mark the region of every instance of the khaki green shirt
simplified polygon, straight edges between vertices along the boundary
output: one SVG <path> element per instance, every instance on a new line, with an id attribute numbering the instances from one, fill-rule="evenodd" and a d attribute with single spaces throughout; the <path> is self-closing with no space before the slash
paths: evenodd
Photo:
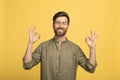
<path id="1" fill-rule="evenodd" d="M 42 43 L 36 48 L 32 55 L 32 59 L 29 63 L 25 64 L 24 62 L 24 68 L 26 69 L 30 69 L 34 66 L 38 64 L 40 61 L 41 63 L 41 80 L 76 80 L 76 74 L 78 65 L 79 65 L 87 71 L 91 73 L 93 73 L 95 69 L 96 66 L 94 66 L 88 62 L 88 60 L 79 46 L 78 46 L 72 42 L 68 40 L 64 41 L 59 47 L 57 40 L 54 38 L 50 40 Z"/>

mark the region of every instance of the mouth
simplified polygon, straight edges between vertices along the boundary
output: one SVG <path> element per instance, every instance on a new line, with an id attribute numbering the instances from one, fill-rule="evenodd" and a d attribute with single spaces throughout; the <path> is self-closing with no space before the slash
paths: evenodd
<path id="1" fill-rule="evenodd" d="M 56 30 L 60 32 L 65 30 L 61 29 L 58 29 L 59 30 Z"/>
<path id="2" fill-rule="evenodd" d="M 60 31 L 65 29 L 61 28 L 57 28 L 57 30 L 61 30 Z"/>

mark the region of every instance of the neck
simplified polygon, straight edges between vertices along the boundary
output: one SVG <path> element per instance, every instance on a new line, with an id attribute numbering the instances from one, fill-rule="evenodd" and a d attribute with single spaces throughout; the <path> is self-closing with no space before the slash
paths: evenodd
<path id="1" fill-rule="evenodd" d="M 58 40 L 59 44 L 60 44 L 64 41 L 66 40 L 66 36 L 61 36 L 63 37 L 57 36 L 54 37 Z"/>

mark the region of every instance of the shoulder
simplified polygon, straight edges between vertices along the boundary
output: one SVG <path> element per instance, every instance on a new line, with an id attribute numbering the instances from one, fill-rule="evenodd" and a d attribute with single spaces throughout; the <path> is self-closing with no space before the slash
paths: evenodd
<path id="1" fill-rule="evenodd" d="M 47 40 L 39 44 L 39 46 L 46 46 L 53 42 L 53 39 L 48 39 L 50 40 Z"/>
<path id="2" fill-rule="evenodd" d="M 48 45 L 54 40 L 51 39 L 47 40 L 43 42 L 42 42 L 37 46 L 35 50 L 40 50 L 48 46 Z"/>
<path id="3" fill-rule="evenodd" d="M 76 48 L 79 48 L 79 46 L 75 43 L 69 40 L 68 41 L 69 46 Z"/>
<path id="4" fill-rule="evenodd" d="M 73 51 L 77 53 L 84 54 L 84 53 L 81 48 L 80 46 L 75 43 L 71 41 L 67 41 L 69 42 L 69 45 Z"/>

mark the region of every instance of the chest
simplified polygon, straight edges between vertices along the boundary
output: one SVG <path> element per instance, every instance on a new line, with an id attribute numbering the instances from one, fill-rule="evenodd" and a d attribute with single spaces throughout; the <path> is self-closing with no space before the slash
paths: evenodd
<path id="1" fill-rule="evenodd" d="M 56 61 L 60 63 L 62 62 L 65 63 L 69 63 L 74 61 L 75 59 L 75 51 L 68 45 L 64 45 L 64 44 L 60 46 L 58 46 L 54 44 L 52 45 L 50 45 L 44 48 L 43 47 L 42 54 L 42 61 L 47 61 L 48 62 L 55 63 Z"/>

